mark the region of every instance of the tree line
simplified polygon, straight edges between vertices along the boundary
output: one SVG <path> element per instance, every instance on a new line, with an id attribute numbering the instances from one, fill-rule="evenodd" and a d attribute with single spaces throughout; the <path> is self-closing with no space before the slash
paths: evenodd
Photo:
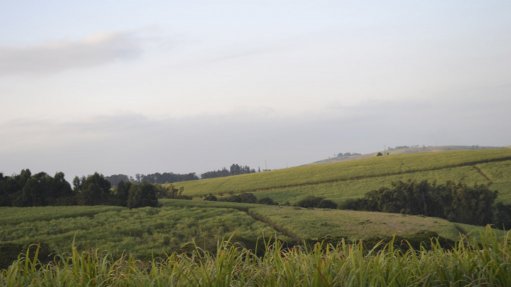
<path id="1" fill-rule="evenodd" d="M 201 175 L 202 179 L 219 177 L 223 177 L 242 174 L 255 173 L 256 171 L 257 170 L 251 168 L 248 166 L 242 166 L 238 164 L 232 164 L 229 169 L 225 168 L 219 170 L 209 171 L 202 174 Z"/>
<path id="2" fill-rule="evenodd" d="M 5 176 L 0 172 L 0 206 L 36 206 L 59 205 L 115 205 L 126 206 L 131 208 L 145 206 L 158 206 L 158 195 L 162 196 L 168 196 L 170 187 L 158 187 L 150 183 L 144 182 L 140 183 L 124 182 L 120 182 L 115 190 L 109 181 L 101 174 L 95 173 L 86 177 L 75 177 L 73 181 L 73 187 L 66 181 L 62 172 L 57 172 L 53 177 L 44 172 L 34 174 L 28 169 L 24 169 L 19 174 L 11 176 Z"/>
<path id="3" fill-rule="evenodd" d="M 125 182 L 140 183 L 145 182 L 153 184 L 163 184 L 194 180 L 210 178 L 230 176 L 251 173 L 255 173 L 256 170 L 247 166 L 236 164 L 232 164 L 229 169 L 225 168 L 206 172 L 200 175 L 200 179 L 194 172 L 190 173 L 181 174 L 170 172 L 158 173 L 160 172 L 144 175 L 146 174 L 137 174 L 133 177 L 125 174 L 116 174 L 104 177 L 110 182 L 112 186 L 116 187 L 121 181 Z"/>
<path id="4" fill-rule="evenodd" d="M 346 201 L 340 208 L 344 209 L 363 210 L 420 215 L 444 218 L 450 221 L 478 225 L 492 224 L 499 228 L 509 229 L 511 225 L 511 206 L 496 202 L 498 192 L 490 190 L 488 185 L 479 185 L 469 186 L 463 183 L 455 183 L 450 181 L 443 184 L 431 183 L 425 180 L 421 181 L 410 181 L 394 181 L 390 187 L 383 187 L 366 193 L 363 198 Z"/>
<path id="5" fill-rule="evenodd" d="M 166 172 L 162 173 L 156 172 L 158 173 L 146 174 L 148 175 L 140 174 L 136 174 L 135 177 L 130 176 L 122 174 L 118 174 L 107 176 L 106 175 L 106 179 L 110 182 L 112 186 L 117 186 L 121 181 L 126 182 L 136 182 L 140 183 L 145 182 L 153 184 L 162 184 L 193 180 L 197 180 L 200 178 L 194 173 L 178 174 L 170 172 Z"/>

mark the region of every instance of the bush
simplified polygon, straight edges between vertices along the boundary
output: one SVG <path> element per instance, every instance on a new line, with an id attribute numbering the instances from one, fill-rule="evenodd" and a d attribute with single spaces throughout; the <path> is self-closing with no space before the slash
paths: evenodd
<path id="1" fill-rule="evenodd" d="M 203 199 L 203 200 L 210 201 L 216 201 L 218 200 L 216 196 L 210 193 L 210 194 L 204 196 Z"/>
<path id="2" fill-rule="evenodd" d="M 241 202 L 246 203 L 256 203 L 257 201 L 257 200 L 256 196 L 252 193 L 243 193 L 240 195 L 241 201 Z"/>
<path id="3" fill-rule="evenodd" d="M 311 196 L 307 196 L 307 197 L 297 202 L 296 205 L 301 207 L 308 208 L 318 207 L 321 201 L 325 199 L 321 197 Z"/>
<path id="4" fill-rule="evenodd" d="M 268 197 L 265 197 L 260 199 L 259 198 L 258 203 L 261 204 L 272 205 L 276 205 L 276 204 L 272 199 Z"/>
<path id="5" fill-rule="evenodd" d="M 500 228 L 506 230 L 510 230 L 511 228 L 511 205 L 507 205 L 502 203 L 499 203 L 495 205 L 494 212 L 494 216 L 493 223 L 495 227 Z"/>
<path id="6" fill-rule="evenodd" d="M 246 203 L 255 203 L 258 201 L 257 200 L 256 196 L 252 193 L 243 193 L 239 195 L 233 195 L 219 199 L 219 201 L 231 202 Z"/>
<path id="7" fill-rule="evenodd" d="M 225 197 L 220 199 L 220 201 L 231 202 L 236 202 L 241 203 L 241 197 L 238 195 L 230 195 L 232 196 Z"/>
<path id="8" fill-rule="evenodd" d="M 318 205 L 319 208 L 334 209 L 338 208 L 337 207 L 337 204 L 330 200 L 324 199 L 320 201 Z"/>

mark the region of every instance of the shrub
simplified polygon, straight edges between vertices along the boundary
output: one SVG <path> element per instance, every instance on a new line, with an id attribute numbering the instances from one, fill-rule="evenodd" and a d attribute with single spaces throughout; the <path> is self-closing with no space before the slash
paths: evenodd
<path id="1" fill-rule="evenodd" d="M 313 196 L 308 196 L 303 199 L 297 202 L 296 205 L 301 207 L 308 208 L 318 207 L 320 202 L 325 198 Z"/>
<path id="2" fill-rule="evenodd" d="M 210 201 L 217 201 L 217 197 L 214 195 L 210 193 L 210 194 L 204 196 L 203 199 L 203 200 Z"/>
<path id="3" fill-rule="evenodd" d="M 256 203 L 257 201 L 257 200 L 256 196 L 252 193 L 243 193 L 240 195 L 241 201 L 241 202 L 246 203 Z"/>
<path id="4" fill-rule="evenodd" d="M 338 208 L 337 207 L 337 204 L 330 200 L 324 199 L 320 201 L 318 205 L 319 208 L 334 209 Z"/>
<path id="5" fill-rule="evenodd" d="M 261 204 L 272 205 L 276 205 L 276 204 L 272 199 L 268 197 L 265 197 L 260 199 L 259 198 L 258 203 Z"/>

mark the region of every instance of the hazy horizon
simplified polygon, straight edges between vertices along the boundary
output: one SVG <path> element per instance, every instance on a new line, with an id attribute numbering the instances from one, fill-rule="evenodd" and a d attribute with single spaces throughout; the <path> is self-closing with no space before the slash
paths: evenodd
<path id="1" fill-rule="evenodd" d="M 199 173 L 239 163 L 253 167 L 283 168 L 321 160 L 340 152 L 375 152 L 386 146 L 415 145 L 457 145 L 510 146 L 511 79 L 508 71 L 511 66 L 511 2 L 507 1 L 314 1 L 287 1 L 129 1 L 19 1 L 0 4 L 0 165 L 0 172 L 7 174 L 17 173 L 23 168 L 51 173 L 64 171 L 67 179 L 97 171 L 106 174 L 144 174 L 156 172 Z"/>

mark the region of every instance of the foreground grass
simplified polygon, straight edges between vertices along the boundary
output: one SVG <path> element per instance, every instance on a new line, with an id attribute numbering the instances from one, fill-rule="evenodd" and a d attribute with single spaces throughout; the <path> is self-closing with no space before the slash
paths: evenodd
<path id="1" fill-rule="evenodd" d="M 21 257 L 8 268 L 0 272 L 0 286 L 7 286 L 511 286 L 511 238 L 509 233 L 504 237 L 497 236 L 491 229 L 487 229 L 478 242 L 459 241 L 453 249 L 445 250 L 434 244 L 431 250 L 424 249 L 403 251 L 394 249 L 393 244 L 370 251 L 364 250 L 361 243 L 352 245 L 342 242 L 338 245 L 318 244 L 311 248 L 300 248 L 284 249 L 278 242 L 267 246 L 265 256 L 256 256 L 252 251 L 227 243 L 220 243 L 216 252 L 212 253 L 196 249 L 189 255 L 173 253 L 161 261 L 140 261 L 130 257 L 125 257 L 115 260 L 110 256 L 96 252 L 86 253 L 73 248 L 70 255 L 57 256 L 52 263 L 44 264 L 36 260 L 30 255 Z"/>

